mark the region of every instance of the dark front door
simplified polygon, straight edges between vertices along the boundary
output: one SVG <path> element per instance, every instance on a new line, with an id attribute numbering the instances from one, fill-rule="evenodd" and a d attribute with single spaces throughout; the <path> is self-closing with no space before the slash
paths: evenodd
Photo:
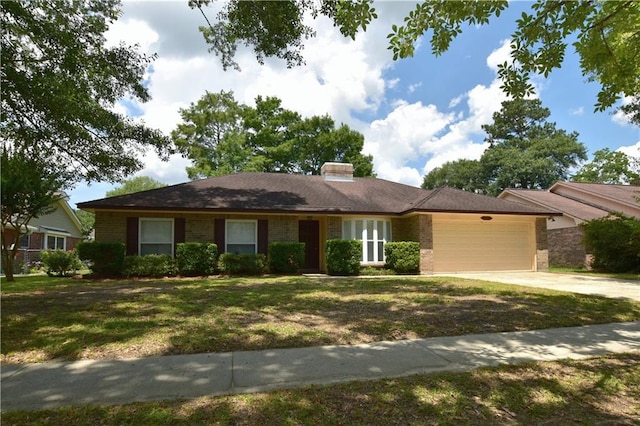
<path id="1" fill-rule="evenodd" d="M 320 267 L 319 250 L 320 239 L 319 230 L 319 221 L 315 220 L 301 220 L 299 223 L 299 242 L 305 243 L 305 260 L 304 271 L 319 271 Z"/>

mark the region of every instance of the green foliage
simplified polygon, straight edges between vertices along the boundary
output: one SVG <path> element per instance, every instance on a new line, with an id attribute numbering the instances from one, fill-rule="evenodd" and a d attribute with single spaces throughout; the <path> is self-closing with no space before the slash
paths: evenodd
<path id="1" fill-rule="evenodd" d="M 77 245 L 76 249 L 78 256 L 81 260 L 90 262 L 90 268 L 96 276 L 112 277 L 120 275 L 122 271 L 125 254 L 125 245 L 121 243 L 87 242 L 82 242 Z"/>
<path id="2" fill-rule="evenodd" d="M 363 155 L 364 137 L 344 124 L 336 130 L 334 120 L 326 115 L 303 119 L 298 113 L 282 108 L 280 98 L 257 96 L 255 107 L 237 104 L 232 92 L 222 91 L 218 93 L 207 93 L 196 103 L 180 111 L 183 121 L 171 134 L 177 148 L 186 157 L 192 160 L 193 166 L 186 168 L 191 179 L 229 174 L 243 171 L 318 174 L 323 163 L 336 161 L 353 163 L 355 176 L 373 176 L 372 157 Z"/>
<path id="3" fill-rule="evenodd" d="M 326 241 L 327 268 L 329 275 L 358 275 L 360 270 L 360 264 L 362 257 L 362 240 L 356 240 L 334 239 Z"/>
<path id="4" fill-rule="evenodd" d="M 244 254 L 224 253 L 220 255 L 218 262 L 218 267 L 221 272 L 230 275 L 259 275 L 264 273 L 266 269 L 266 258 L 264 254 Z"/>
<path id="5" fill-rule="evenodd" d="M 485 192 L 486 183 L 483 179 L 481 165 L 478 160 L 472 160 L 463 159 L 449 162 L 448 162 L 439 167 L 434 168 L 425 176 L 421 187 L 425 189 L 434 189 L 441 186 L 447 186 L 473 192 Z"/>
<path id="6" fill-rule="evenodd" d="M 84 210 L 76 209 L 75 208 L 74 213 L 80 222 L 82 226 L 82 232 L 85 237 L 88 237 L 95 225 L 95 214 Z"/>
<path id="7" fill-rule="evenodd" d="M 529 77 L 539 74 L 548 77 L 553 70 L 562 67 L 569 43 L 578 55 L 583 76 L 600 84 L 601 89 L 595 103 L 595 110 L 601 111 L 613 106 L 623 96 L 631 97 L 633 101 L 621 107 L 635 124 L 640 124 L 640 102 L 637 97 L 640 90 L 640 1 L 554 1 L 536 0 L 515 22 L 515 29 L 511 36 L 511 60 L 499 65 L 499 75 L 503 83 L 502 88 L 514 98 L 522 98 L 535 92 Z M 289 67 L 303 64 L 302 49 L 304 40 L 315 35 L 301 17 L 308 11 L 315 19 L 321 14 L 331 19 L 345 37 L 354 38 L 360 30 L 366 31 L 367 27 L 378 15 L 370 0 L 340 1 L 322 1 L 308 0 L 269 2 L 246 2 L 234 0 L 217 16 L 218 21 L 201 29 L 211 50 L 221 56 L 223 67 L 238 66 L 233 60 L 239 42 L 252 46 L 260 64 L 268 55 L 285 59 Z M 497 20 L 512 3 L 505 0 L 483 1 L 454 1 L 429 0 L 418 2 L 401 24 L 392 24 L 391 31 L 387 36 L 394 60 L 413 56 L 418 42 L 428 39 L 434 56 L 442 55 L 466 28 L 487 25 Z M 204 16 L 203 6 L 210 4 L 213 0 L 189 0 L 190 7 L 199 7 Z"/>
<path id="8" fill-rule="evenodd" d="M 121 185 L 111 190 L 106 192 L 105 197 L 111 197 L 128 194 L 165 187 L 168 185 L 146 176 L 140 176 L 125 180 L 120 182 Z"/>
<path id="9" fill-rule="evenodd" d="M 49 250 L 41 252 L 41 259 L 46 269 L 47 275 L 52 275 L 56 274 L 59 276 L 64 276 L 67 272 L 71 272 L 79 269 L 82 265 L 76 253 L 72 251 L 66 251 L 58 249 L 59 250 Z"/>
<path id="10" fill-rule="evenodd" d="M 305 258 L 305 244 L 296 242 L 274 242 L 269 244 L 268 251 L 268 260 L 270 273 L 282 273 L 287 274 L 296 273 L 304 266 Z"/>
<path id="11" fill-rule="evenodd" d="M 62 199 L 63 195 L 59 190 L 65 186 L 66 177 L 65 173 L 50 169 L 47 163 L 41 162 L 32 156 L 30 151 L 24 151 L 18 150 L 3 142 L 0 160 L 1 180 L 0 196 L 1 200 L 0 219 L 0 228 L 2 268 L 5 272 L 7 281 L 12 281 L 15 268 L 13 264 L 15 256 L 20 245 L 20 239 L 27 231 L 27 226 L 31 220 L 51 213 L 55 210 L 57 202 Z"/>
<path id="12" fill-rule="evenodd" d="M 396 272 L 401 274 L 406 273 L 415 273 L 419 272 L 420 266 L 420 244 L 417 242 L 404 241 L 400 242 L 387 242 L 385 245 L 385 249 L 386 267 L 390 268 Z"/>
<path id="13" fill-rule="evenodd" d="M 209 275 L 214 273 L 218 254 L 217 245 L 213 243 L 198 243 L 192 242 L 190 243 L 181 243 L 177 244 L 176 255 L 177 268 L 180 275 L 186 276 Z"/>
<path id="14" fill-rule="evenodd" d="M 604 218 L 596 219 L 582 223 L 584 234 L 584 243 L 588 253 L 594 255 L 594 260 L 591 266 L 598 271 L 621 273 L 626 272 L 640 272 L 640 220 L 617 213 Z"/>
<path id="15" fill-rule="evenodd" d="M 589 163 L 585 164 L 571 179 L 577 182 L 615 184 L 627 184 L 640 185 L 640 159 L 628 156 L 625 153 L 604 148 L 595 152 L 593 160 Z"/>
<path id="16" fill-rule="evenodd" d="M 52 165 L 62 171 L 74 170 L 68 177 L 70 181 L 120 180 L 143 167 L 139 151 L 152 146 L 162 155 L 168 154 L 170 140 L 159 131 L 151 129 L 114 110 L 113 106 L 121 99 L 130 97 L 142 102 L 148 101 L 150 96 L 142 80 L 153 58 L 140 54 L 135 48 L 122 44 L 108 48 L 104 34 L 121 13 L 119 0 L 56 2 L 37 0 L 33 1 L 2 1 L 0 6 L 2 82 L 0 86 L 2 137 L 16 147 L 29 152 L 33 159 Z"/>
<path id="17" fill-rule="evenodd" d="M 127 277 L 159 277 L 172 276 L 176 274 L 176 264 L 172 256 L 166 255 L 150 254 L 152 255 L 136 256 L 125 256 L 123 263 L 123 274 Z"/>

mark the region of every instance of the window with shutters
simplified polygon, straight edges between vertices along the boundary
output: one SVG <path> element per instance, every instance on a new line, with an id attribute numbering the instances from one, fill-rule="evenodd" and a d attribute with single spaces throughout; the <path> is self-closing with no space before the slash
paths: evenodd
<path id="1" fill-rule="evenodd" d="M 140 218 L 139 227 L 139 255 L 158 254 L 162 254 L 173 255 L 174 226 L 173 219 Z"/>
<path id="2" fill-rule="evenodd" d="M 257 220 L 226 220 L 226 245 L 225 252 L 239 254 L 257 254 Z"/>

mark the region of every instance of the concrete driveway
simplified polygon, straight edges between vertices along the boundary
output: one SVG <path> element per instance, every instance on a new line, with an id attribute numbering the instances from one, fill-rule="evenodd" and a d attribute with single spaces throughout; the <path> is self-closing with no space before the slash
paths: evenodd
<path id="1" fill-rule="evenodd" d="M 640 301 L 640 281 L 626 280 L 588 276 L 576 274 L 566 274 L 542 272 L 487 272 L 480 273 L 437 274 L 443 276 L 451 276 L 474 279 L 536 287 L 586 294 L 598 295 L 615 298 L 625 298 Z"/>

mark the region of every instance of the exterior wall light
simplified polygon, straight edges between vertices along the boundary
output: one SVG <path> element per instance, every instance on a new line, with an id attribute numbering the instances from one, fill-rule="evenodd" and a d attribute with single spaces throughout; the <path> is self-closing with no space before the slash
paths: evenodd
<path id="1" fill-rule="evenodd" d="M 492 216 L 481 216 L 481 220 L 485 221 L 489 221 L 493 219 Z"/>

